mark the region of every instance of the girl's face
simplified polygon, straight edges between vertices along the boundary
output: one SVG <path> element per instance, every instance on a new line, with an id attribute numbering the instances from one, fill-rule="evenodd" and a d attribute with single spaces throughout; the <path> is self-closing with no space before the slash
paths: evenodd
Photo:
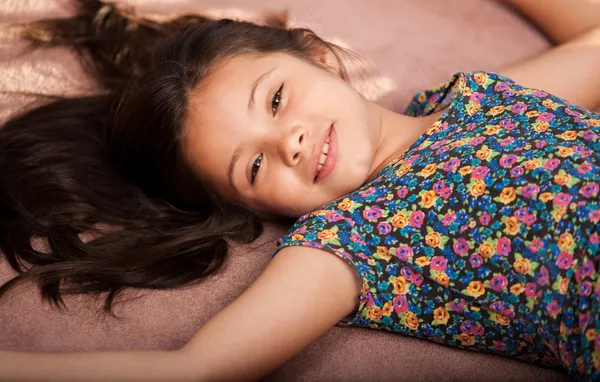
<path id="1" fill-rule="evenodd" d="M 282 216 L 298 217 L 355 190 L 365 183 L 374 169 L 373 158 L 376 151 L 379 125 L 377 108 L 361 96 L 337 75 L 291 55 L 281 54 L 257 55 L 246 54 L 235 57 L 218 66 L 191 97 L 185 140 L 188 159 L 197 173 L 224 197 L 253 209 Z"/>

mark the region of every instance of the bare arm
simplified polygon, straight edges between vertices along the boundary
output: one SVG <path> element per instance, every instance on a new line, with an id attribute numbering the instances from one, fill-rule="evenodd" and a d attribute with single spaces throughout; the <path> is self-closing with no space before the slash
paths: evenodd
<path id="1" fill-rule="evenodd" d="M 592 0 L 504 0 L 531 21 L 554 42 L 559 45 L 538 56 L 503 69 L 498 72 L 511 78 L 517 82 L 529 87 L 542 89 L 586 108 L 593 109 L 600 107 L 600 76 L 597 68 L 600 61 L 600 1 Z"/>
<path id="2" fill-rule="evenodd" d="M 361 282 L 355 270 L 343 260 L 323 251 L 304 247 L 294 247 L 281 250 L 257 280 L 236 300 L 204 324 L 194 336 L 182 349 L 174 351 L 137 351 L 70 353 L 59 354 L 0 351 L 0 381 L 145 381 L 198 381 L 255 380 L 267 374 L 289 359 L 332 327 L 342 318 L 357 308 Z"/>

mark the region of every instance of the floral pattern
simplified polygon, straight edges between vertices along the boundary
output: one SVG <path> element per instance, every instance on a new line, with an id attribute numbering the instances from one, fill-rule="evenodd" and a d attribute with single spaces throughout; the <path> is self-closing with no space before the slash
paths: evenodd
<path id="1" fill-rule="evenodd" d="M 363 281 L 359 310 L 337 323 L 385 330 L 426 339 L 447 345 L 516 357 L 523 360 L 563 368 L 579 380 L 600 380 L 600 280 L 598 276 L 600 235 L 596 226 L 600 220 L 599 186 L 600 116 L 540 90 L 526 88 L 503 76 L 485 72 L 457 73 L 450 81 L 433 89 L 416 94 L 405 114 L 416 116 L 444 110 L 442 116 L 398 158 L 384 168 L 375 179 L 358 190 L 300 218 L 288 234 L 278 242 L 278 249 L 299 245 L 323 249 L 344 259 L 354 266 Z"/>

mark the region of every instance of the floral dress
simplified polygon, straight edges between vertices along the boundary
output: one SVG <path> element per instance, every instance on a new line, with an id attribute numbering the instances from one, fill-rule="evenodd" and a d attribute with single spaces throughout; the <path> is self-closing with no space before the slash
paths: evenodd
<path id="1" fill-rule="evenodd" d="M 356 269 L 363 282 L 359 310 L 337 323 L 385 330 L 431 340 L 442 344 L 509 356 L 566 370 L 577 380 L 600 380 L 600 280 L 598 276 L 600 235 L 597 225 L 600 220 L 599 186 L 600 178 L 600 116 L 543 91 L 526 88 L 503 76 L 485 72 L 457 73 L 447 84 L 416 94 L 406 113 L 415 117 L 445 109 L 441 117 L 398 158 L 386 166 L 375 179 L 358 190 L 301 217 L 286 236 L 279 241 L 277 251 L 287 246 L 306 246 L 323 249 L 344 259 Z"/>

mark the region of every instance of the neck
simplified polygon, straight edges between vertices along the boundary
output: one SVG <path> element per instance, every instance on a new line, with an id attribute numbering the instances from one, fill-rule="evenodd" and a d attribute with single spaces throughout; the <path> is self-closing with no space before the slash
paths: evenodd
<path id="1" fill-rule="evenodd" d="M 379 125 L 379 137 L 368 181 L 373 180 L 377 173 L 392 161 L 398 157 L 405 151 L 423 134 L 429 129 L 435 121 L 439 119 L 443 111 L 437 112 L 424 117 L 412 117 L 396 113 L 376 104 L 372 104 L 377 110 Z"/>

